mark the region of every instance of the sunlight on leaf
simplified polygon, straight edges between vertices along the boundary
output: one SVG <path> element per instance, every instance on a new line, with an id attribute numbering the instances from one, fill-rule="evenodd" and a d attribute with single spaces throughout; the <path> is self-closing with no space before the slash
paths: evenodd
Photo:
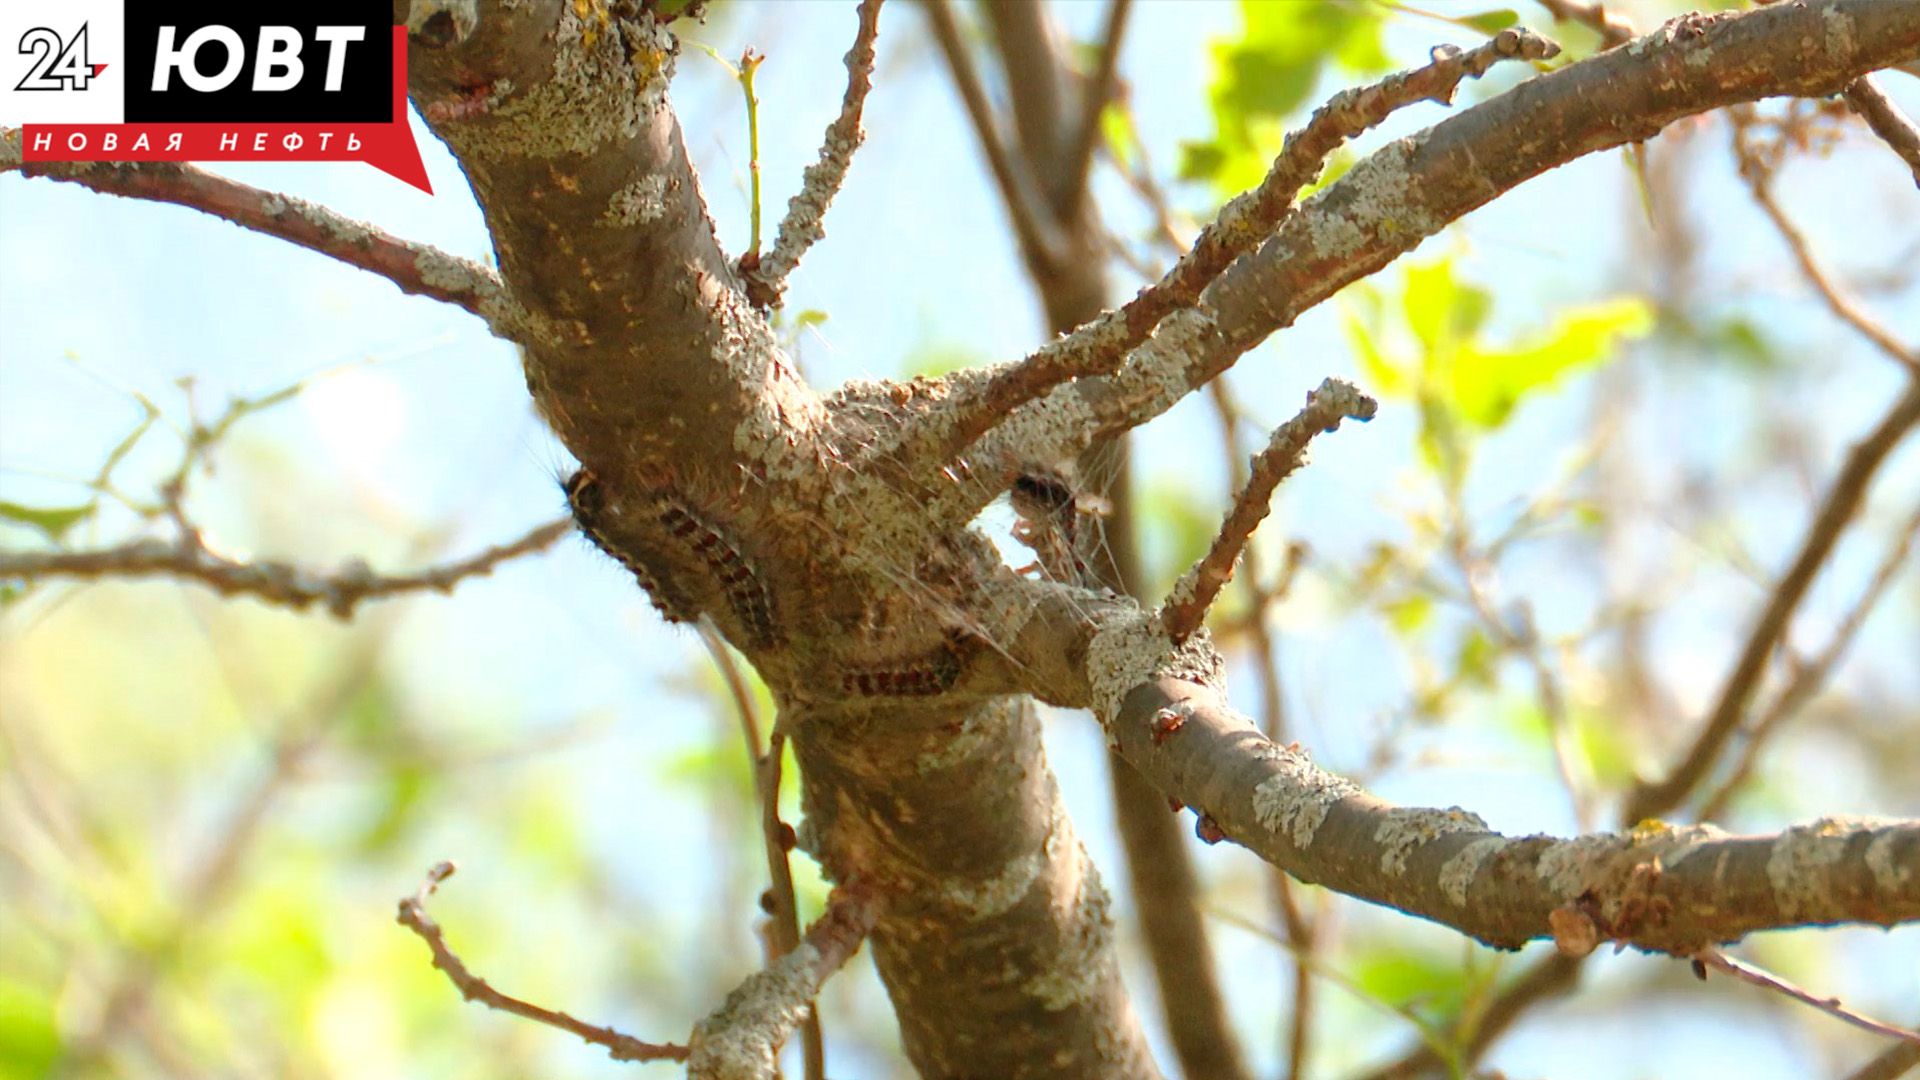
<path id="1" fill-rule="evenodd" d="M 1355 4 L 1295 4 L 1242 0 L 1243 33 L 1239 39 L 1215 41 L 1212 51 L 1214 72 L 1210 92 L 1216 132 L 1211 140 L 1183 144 L 1179 174 L 1182 179 L 1210 181 L 1222 196 L 1237 193 L 1258 182 L 1280 145 L 1284 121 L 1307 105 L 1329 60 L 1343 72 L 1368 75 L 1385 71 L 1390 65 L 1382 43 L 1382 10 Z"/>
<path id="2" fill-rule="evenodd" d="M 51 541 L 59 543 L 72 527 L 92 516 L 97 506 L 91 502 L 79 506 L 56 508 L 30 507 L 8 501 L 0 501 L 0 518 L 33 528 L 41 532 Z"/>
<path id="3" fill-rule="evenodd" d="M 56 1022 L 54 1004 L 50 996 L 29 985 L 9 979 L 0 979 L 0 1080 L 35 1080 L 52 1075 L 53 1067 L 61 1054 L 61 1040 Z"/>

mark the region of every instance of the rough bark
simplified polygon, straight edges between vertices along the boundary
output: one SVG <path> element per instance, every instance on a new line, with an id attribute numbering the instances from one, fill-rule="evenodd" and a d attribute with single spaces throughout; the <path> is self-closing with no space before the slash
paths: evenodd
<path id="1" fill-rule="evenodd" d="M 514 316 L 494 323 L 525 346 L 529 390 L 595 485 L 597 538 L 690 612 L 710 613 L 779 696 L 803 769 L 810 843 L 832 875 L 870 878 L 885 895 L 873 942 L 913 1060 L 928 1075 L 1152 1075 L 1114 967 L 1105 897 L 1062 811 L 1019 688 L 1098 708 L 1122 752 L 1163 791 L 1206 809 L 1218 828 L 1308 880 L 1440 920 L 1498 945 L 1544 934 L 1553 909 L 1580 905 L 1611 937 L 1676 951 L 1767 925 L 1920 918 L 1915 828 L 1830 826 L 1759 839 L 1680 835 L 1501 840 L 1460 812 L 1394 810 L 1265 742 L 1207 686 L 1166 677 L 1169 656 L 1207 685 L 1219 677 L 1202 638 L 1173 652 L 1124 604 L 1081 593 L 1055 618 L 1067 588 L 1015 580 L 965 524 L 1024 461 L 1058 459 L 1157 415 L 1297 315 L 1518 183 L 1587 153 L 1650 137 L 1676 118 L 1772 94 L 1832 94 L 1867 72 L 1920 56 L 1920 5 L 1848 0 L 1678 21 L 1637 42 L 1550 74 L 1376 152 L 1284 222 L 1273 240 L 1226 271 L 1197 307 L 1171 315 L 1116 375 L 1067 385 L 1001 421 L 961 462 L 918 455 L 959 390 L 992 372 L 901 384 L 859 383 L 823 398 L 799 381 L 716 241 L 666 93 L 677 43 L 644 11 L 620 15 L 597 3 L 419 0 L 410 8 L 414 99 L 465 167 L 490 229 Z M 1187 731 L 1160 746 L 1151 727 L 1161 707 L 1187 708 Z"/>

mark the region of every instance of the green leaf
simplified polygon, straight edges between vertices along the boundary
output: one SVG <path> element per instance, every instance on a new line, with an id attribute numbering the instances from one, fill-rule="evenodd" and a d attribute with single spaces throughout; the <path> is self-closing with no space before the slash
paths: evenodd
<path id="1" fill-rule="evenodd" d="M 1463 683 L 1483 688 L 1491 688 L 1497 681 L 1496 663 L 1500 652 L 1485 632 L 1476 626 L 1469 630 L 1462 639 L 1456 655 L 1456 675 Z"/>
<path id="2" fill-rule="evenodd" d="M 828 321 L 829 317 L 826 312 L 816 309 L 804 309 L 793 316 L 793 324 L 796 330 L 802 330 L 823 325 Z"/>
<path id="3" fill-rule="evenodd" d="M 52 1075 L 54 1065 L 61 1055 L 61 1042 L 52 995 L 26 983 L 0 978 L 0 1080 L 39 1080 Z"/>
<path id="4" fill-rule="evenodd" d="M 1216 41 L 1212 48 L 1214 72 L 1209 91 L 1216 131 L 1211 141 L 1183 144 L 1179 176 L 1185 179 L 1208 179 L 1221 194 L 1235 194 L 1257 182 L 1280 145 L 1283 121 L 1305 107 L 1329 61 L 1348 73 L 1374 74 L 1390 66 L 1381 41 L 1382 10 L 1359 4 L 1292 3 L 1242 0 L 1243 33 L 1239 39 Z"/>
<path id="5" fill-rule="evenodd" d="M 1413 634 L 1430 622 L 1434 606 L 1432 597 L 1425 594 L 1413 594 L 1387 603 L 1383 610 L 1395 631 L 1403 637 Z"/>
<path id="6" fill-rule="evenodd" d="M 0 518 L 37 529 L 57 544 L 73 526 L 91 517 L 96 509 L 96 504 L 92 502 L 73 507 L 55 508 L 30 507 L 6 501 L 0 501 Z"/>
<path id="7" fill-rule="evenodd" d="M 1497 9 L 1459 18 L 1461 23 L 1490 35 L 1518 24 L 1520 20 L 1518 13 L 1510 9 Z"/>
<path id="8" fill-rule="evenodd" d="M 1099 121 L 1105 145 L 1123 171 L 1131 171 L 1138 151 L 1134 138 L 1133 126 L 1123 106 L 1116 102 L 1111 102 L 1102 109 Z"/>
<path id="9" fill-rule="evenodd" d="M 1551 326 L 1527 344 L 1504 350 L 1467 347 L 1453 365 L 1449 389 L 1453 405 L 1472 424 L 1486 431 L 1503 425 L 1525 394 L 1555 385 L 1566 374 L 1598 365 L 1613 356 L 1621 339 L 1646 335 L 1654 322 L 1650 305 L 1637 298 L 1623 298 L 1561 312 Z"/>

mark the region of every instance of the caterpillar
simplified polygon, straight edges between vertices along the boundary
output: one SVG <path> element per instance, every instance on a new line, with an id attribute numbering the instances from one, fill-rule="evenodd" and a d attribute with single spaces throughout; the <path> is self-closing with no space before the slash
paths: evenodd
<path id="1" fill-rule="evenodd" d="M 781 639 L 774 619 L 771 595 L 750 562 L 728 538 L 689 507 L 669 494 L 656 495 L 654 503 L 658 522 L 668 533 L 691 549 L 705 565 L 718 583 L 729 606 L 758 647 L 771 647 Z"/>
<path id="2" fill-rule="evenodd" d="M 842 674 L 842 685 L 845 692 L 862 696 L 891 697 L 927 697 L 944 693 L 955 685 L 963 671 L 965 657 L 959 632 L 951 632 L 936 651 L 916 662 L 900 667 L 849 669 Z"/>
<path id="3" fill-rule="evenodd" d="M 601 522 L 606 508 L 604 495 L 595 476 L 589 469 L 582 467 L 565 480 L 563 487 L 573 516 L 582 533 L 605 554 L 614 559 L 634 575 L 657 611 L 669 622 L 690 622 L 698 616 L 698 609 L 659 571 L 627 553 L 610 542 L 601 530 Z"/>

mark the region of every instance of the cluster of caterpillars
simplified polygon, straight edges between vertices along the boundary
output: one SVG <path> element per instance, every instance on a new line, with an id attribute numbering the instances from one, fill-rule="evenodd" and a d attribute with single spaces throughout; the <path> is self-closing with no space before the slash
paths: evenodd
<path id="1" fill-rule="evenodd" d="M 666 489 L 649 494 L 645 517 L 709 575 L 728 607 L 755 645 L 766 648 L 780 641 L 770 594 L 752 564 L 732 541 L 691 506 Z M 635 576 L 657 610 L 670 622 L 691 622 L 701 610 L 675 583 L 665 562 L 656 553 L 635 553 L 633 544 L 615 544 L 606 533 L 606 496 L 593 472 L 583 466 L 565 481 L 564 488 L 573 515 L 583 534 Z"/>

